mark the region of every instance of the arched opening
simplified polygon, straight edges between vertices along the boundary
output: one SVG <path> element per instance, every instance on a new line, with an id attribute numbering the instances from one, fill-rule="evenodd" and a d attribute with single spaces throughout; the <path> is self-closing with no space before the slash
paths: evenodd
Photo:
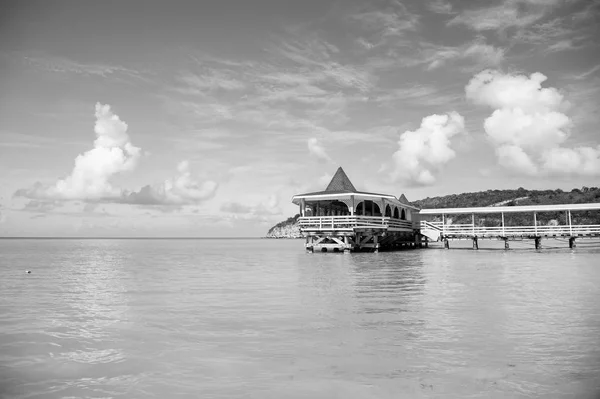
<path id="1" fill-rule="evenodd" d="M 399 217 L 399 212 L 397 207 L 394 208 L 393 218 L 398 219 L 399 219 L 400 215 Z"/>
<path id="2" fill-rule="evenodd" d="M 381 216 L 381 212 L 380 208 L 377 204 L 372 201 L 368 200 L 366 200 L 361 202 L 357 205 L 355 214 L 357 215 L 368 216 Z"/>
<path id="3" fill-rule="evenodd" d="M 349 215 L 350 213 L 348 206 L 343 202 L 336 200 L 330 202 L 329 208 L 331 209 L 331 215 L 339 216 L 342 215 Z"/>
<path id="4" fill-rule="evenodd" d="M 385 212 L 385 217 L 392 217 L 392 211 L 390 205 L 388 205 L 390 204 L 386 205 Z"/>
<path id="5" fill-rule="evenodd" d="M 404 209 L 402 209 L 400 218 L 403 220 L 406 220 L 406 214 Z"/>
<path id="6" fill-rule="evenodd" d="M 311 204 L 311 206 L 315 211 L 311 213 L 315 216 L 340 216 L 349 215 L 350 213 L 348 206 L 343 202 L 336 200 L 331 201 L 319 201 Z"/>

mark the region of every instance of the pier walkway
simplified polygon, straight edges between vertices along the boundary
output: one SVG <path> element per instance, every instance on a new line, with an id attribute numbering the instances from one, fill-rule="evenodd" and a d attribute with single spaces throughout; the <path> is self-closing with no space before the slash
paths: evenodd
<path id="1" fill-rule="evenodd" d="M 420 226 L 420 233 L 430 241 L 443 241 L 445 247 L 449 249 L 449 241 L 469 239 L 473 240 L 473 248 L 478 249 L 478 239 L 496 239 L 505 241 L 505 248 L 509 248 L 509 241 L 516 240 L 531 239 L 535 241 L 535 248 L 541 248 L 541 238 L 569 237 L 569 247 L 575 247 L 575 239 L 582 238 L 600 237 L 600 225 L 585 225 L 573 223 L 573 213 L 587 211 L 600 211 L 600 203 L 591 203 L 587 204 L 571 204 L 549 205 L 488 207 L 458 208 L 420 209 L 419 215 L 421 219 Z M 505 220 L 505 215 L 514 213 L 529 214 L 533 216 L 531 225 L 506 225 Z M 540 225 L 538 221 L 538 214 L 549 213 L 564 213 L 564 224 Z M 500 226 L 482 226 L 476 223 L 476 216 L 494 214 L 500 216 Z M 452 224 L 451 217 L 457 215 L 468 215 L 471 214 L 471 223 L 464 224 Z M 439 219 L 441 217 L 441 221 L 434 221 L 425 219 Z"/>

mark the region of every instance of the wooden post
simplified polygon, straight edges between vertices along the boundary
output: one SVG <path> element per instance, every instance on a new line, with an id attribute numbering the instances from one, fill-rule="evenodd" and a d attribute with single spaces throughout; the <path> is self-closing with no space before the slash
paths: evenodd
<path id="1" fill-rule="evenodd" d="M 442 214 L 442 223 L 443 221 L 442 230 L 442 234 L 445 235 L 445 214 Z"/>
<path id="2" fill-rule="evenodd" d="M 374 252 L 377 253 L 379 252 L 378 235 L 374 235 L 373 238 L 374 248 Z"/>
<path id="3" fill-rule="evenodd" d="M 472 233 L 474 237 L 475 235 L 475 221 L 474 212 L 472 215 Z"/>
<path id="4" fill-rule="evenodd" d="M 537 235 L 537 216 L 536 212 L 533 212 L 534 222 L 534 234 Z"/>
<path id="5" fill-rule="evenodd" d="M 478 246 L 478 240 L 477 236 L 473 236 L 473 249 L 477 250 L 479 249 Z"/>
<path id="6" fill-rule="evenodd" d="M 351 206 L 350 212 L 351 216 L 354 216 L 355 214 L 355 198 L 353 194 L 351 197 L 352 204 L 352 208 Z"/>
<path id="7" fill-rule="evenodd" d="M 569 231 L 571 237 L 572 235 L 572 225 L 571 212 L 572 211 L 568 210 L 568 215 Z"/>
<path id="8" fill-rule="evenodd" d="M 502 211 L 501 215 L 502 219 L 502 234 L 504 238 L 505 235 L 505 225 L 504 214 Z"/>
<path id="9" fill-rule="evenodd" d="M 300 216 L 303 217 L 305 216 L 305 207 L 306 207 L 305 203 L 305 199 L 301 199 L 300 202 Z"/>

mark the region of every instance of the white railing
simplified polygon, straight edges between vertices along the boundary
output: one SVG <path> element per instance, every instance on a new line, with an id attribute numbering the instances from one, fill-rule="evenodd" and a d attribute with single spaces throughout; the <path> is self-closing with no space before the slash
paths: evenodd
<path id="1" fill-rule="evenodd" d="M 438 230 L 444 235 L 451 235 L 504 236 L 537 235 L 569 235 L 592 234 L 600 234 L 600 225 L 569 225 L 547 226 L 503 226 L 489 227 L 475 226 L 472 224 L 459 224 L 445 225 L 441 222 L 427 222 L 423 221 L 421 224 L 421 229 L 432 228 Z"/>
<path id="2" fill-rule="evenodd" d="M 389 218 L 391 217 L 365 216 L 358 216 L 330 216 L 308 217 L 300 217 L 298 221 L 300 228 L 304 230 L 352 230 L 355 228 L 374 228 L 397 229 L 404 229 L 413 230 L 413 224 L 411 221 Z"/>

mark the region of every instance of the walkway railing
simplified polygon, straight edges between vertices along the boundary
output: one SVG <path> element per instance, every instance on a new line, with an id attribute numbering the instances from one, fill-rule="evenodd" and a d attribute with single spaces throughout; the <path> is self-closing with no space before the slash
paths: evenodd
<path id="1" fill-rule="evenodd" d="M 299 217 L 299 225 L 302 230 L 352 230 L 357 228 L 399 229 L 408 230 L 413 230 L 413 223 L 410 221 L 387 217 L 369 216 L 330 216 L 308 217 Z"/>
<path id="2" fill-rule="evenodd" d="M 500 226 L 492 227 L 476 226 L 472 224 L 459 224 L 445 225 L 441 222 L 431 222 L 421 221 L 421 229 L 434 229 L 440 231 L 443 236 L 477 236 L 479 237 L 492 236 L 506 237 L 511 236 L 531 236 L 554 235 L 585 235 L 600 234 L 600 225 L 567 225 L 545 226 Z"/>

